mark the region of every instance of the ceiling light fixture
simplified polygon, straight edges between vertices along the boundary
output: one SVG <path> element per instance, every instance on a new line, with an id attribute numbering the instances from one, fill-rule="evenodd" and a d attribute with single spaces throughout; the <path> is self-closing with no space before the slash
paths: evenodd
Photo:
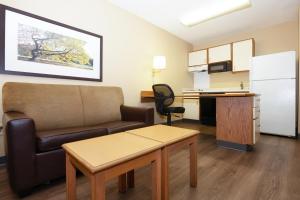
<path id="1" fill-rule="evenodd" d="M 204 6 L 197 10 L 191 12 L 185 15 L 180 18 L 180 22 L 186 26 L 193 26 L 202 22 L 221 16 L 240 10 L 247 8 L 251 6 L 251 4 L 250 0 L 228 0 L 224 1 L 209 1 L 211 5 Z"/>

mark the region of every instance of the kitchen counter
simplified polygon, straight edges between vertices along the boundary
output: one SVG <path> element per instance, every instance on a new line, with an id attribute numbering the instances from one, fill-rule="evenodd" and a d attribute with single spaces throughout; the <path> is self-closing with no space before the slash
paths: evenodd
<path id="1" fill-rule="evenodd" d="M 186 110 L 184 117 L 186 119 L 192 119 L 200 122 L 201 116 L 200 112 L 201 102 L 204 98 L 201 101 L 201 97 L 209 97 L 216 98 L 216 134 L 217 144 L 222 147 L 247 151 L 252 149 L 253 146 L 257 141 L 259 137 L 260 122 L 259 115 L 260 111 L 259 106 L 259 95 L 245 91 L 225 92 L 227 91 L 191 91 L 185 92 L 175 95 L 175 97 L 183 99 L 183 103 Z M 152 91 L 141 91 L 141 102 L 154 102 L 154 96 Z"/>
<path id="2" fill-rule="evenodd" d="M 210 93 L 198 91 L 190 92 L 183 92 L 183 94 L 175 94 L 175 97 L 187 98 L 191 98 L 208 97 L 251 97 L 256 96 L 258 95 L 254 93 L 244 92 L 236 92 L 214 93 Z M 141 102 L 149 102 L 154 101 L 154 96 L 153 91 L 141 91 Z"/>
<path id="3" fill-rule="evenodd" d="M 244 89 L 239 88 L 235 87 L 237 88 L 215 88 L 199 89 L 186 89 L 186 88 L 181 91 L 184 93 L 198 93 L 196 92 L 203 93 L 247 93 L 249 92 L 249 88 L 248 87 L 242 88 Z"/>
<path id="4" fill-rule="evenodd" d="M 176 97 L 250 97 L 257 96 L 257 94 L 253 93 L 203 93 L 199 92 L 199 94 L 194 94 L 196 93 L 191 94 L 189 93 L 185 93 L 182 95 L 176 95 Z"/>
<path id="5" fill-rule="evenodd" d="M 237 149 L 246 151 L 251 150 L 256 143 L 259 138 L 260 132 L 260 118 L 259 97 L 252 93 L 248 93 L 247 96 L 226 96 L 226 98 L 216 98 L 216 133 L 217 141 L 218 145 L 227 148 Z"/>

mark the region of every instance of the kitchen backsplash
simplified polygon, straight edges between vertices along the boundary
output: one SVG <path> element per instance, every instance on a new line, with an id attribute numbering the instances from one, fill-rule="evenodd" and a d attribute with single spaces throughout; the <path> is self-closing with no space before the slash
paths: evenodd
<path id="1" fill-rule="evenodd" d="M 243 83 L 244 88 L 249 88 L 249 72 L 240 72 L 236 73 L 228 72 L 225 72 L 221 73 L 214 73 L 209 75 L 210 84 L 210 88 L 239 88 L 241 83 L 242 81 Z"/>
<path id="2" fill-rule="evenodd" d="M 210 86 L 210 81 L 209 77 L 211 77 L 206 73 L 208 72 L 194 72 L 194 86 L 195 90 L 197 88 L 209 88 Z"/>
<path id="3" fill-rule="evenodd" d="M 195 72 L 194 75 L 194 88 L 196 89 L 217 88 L 240 88 L 241 82 L 243 82 L 244 89 L 245 88 L 249 88 L 249 72 L 240 72 L 236 73 L 228 72 L 217 73 L 207 74 L 207 72 Z"/>

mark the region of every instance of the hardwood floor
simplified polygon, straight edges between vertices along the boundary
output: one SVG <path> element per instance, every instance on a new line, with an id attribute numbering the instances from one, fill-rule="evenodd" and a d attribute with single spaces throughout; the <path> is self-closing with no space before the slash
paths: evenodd
<path id="1" fill-rule="evenodd" d="M 181 151 L 170 157 L 170 200 L 196 200 L 200 199 L 205 200 L 294 200 L 300 199 L 300 141 L 292 139 L 279 137 L 262 135 L 253 152 L 248 153 L 225 149 L 217 147 L 215 137 L 211 134 L 200 134 L 198 149 L 198 188 L 189 188 L 189 169 L 188 148 Z M 106 192 L 106 199 L 111 200 L 119 199 L 144 200 L 151 199 L 151 171 L 149 167 L 145 167 L 136 171 L 136 183 L 134 189 L 130 189 L 127 193 L 123 194 L 118 193 L 117 179 L 107 183 Z M 65 179 L 60 179 L 49 184 L 41 186 L 34 191 L 34 193 L 23 199 L 32 200 L 56 200 L 65 199 Z M 4 167 L 0 167 L 0 200 L 9 200 L 18 199 L 10 190 L 8 183 L 6 171 Z M 77 199 L 89 199 L 90 195 L 90 187 L 88 181 L 84 176 L 79 176 L 77 184 Z M 184 123 L 175 123 L 176 126 L 199 129 L 203 127 L 196 124 Z"/>
<path id="2" fill-rule="evenodd" d="M 209 126 L 200 124 L 196 122 L 184 121 L 185 122 L 177 121 L 179 122 L 175 122 L 174 126 L 176 126 L 184 128 L 188 128 L 197 130 L 201 131 L 201 134 L 210 135 L 216 136 L 216 128 L 213 126 Z"/>

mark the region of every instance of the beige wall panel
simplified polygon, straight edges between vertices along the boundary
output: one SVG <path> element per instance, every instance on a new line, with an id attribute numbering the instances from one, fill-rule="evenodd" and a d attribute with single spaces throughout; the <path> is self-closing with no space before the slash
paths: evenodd
<path id="1" fill-rule="evenodd" d="M 158 55 L 162 55 L 166 56 L 167 62 L 167 68 L 160 73 L 157 78 L 159 82 L 167 83 L 178 93 L 184 88 L 191 88 L 193 84 L 192 74 L 186 70 L 188 63 L 187 55 L 192 48 L 190 44 L 163 30 L 111 4 L 105 0 L 91 0 L 87 1 L 77 0 L 48 0 L 44 1 L 36 0 L 0 0 L 0 3 L 9 6 L 51 19 L 59 22 L 85 30 L 102 35 L 104 40 L 103 51 L 103 83 L 72 80 L 4 75 L 0 75 L 0 88 L 2 88 L 3 83 L 7 81 L 62 84 L 91 85 L 101 86 L 105 85 L 118 86 L 122 87 L 124 94 L 125 104 L 133 106 L 149 106 L 153 107 L 154 103 L 140 104 L 140 90 L 151 90 L 152 80 L 152 66 L 153 56 Z M 2 118 L 2 106 L 0 106 L 0 118 Z M 156 115 L 156 122 L 162 120 Z M 0 99 L 2 99 L 1 95 L 3 91 L 0 91 Z"/>

